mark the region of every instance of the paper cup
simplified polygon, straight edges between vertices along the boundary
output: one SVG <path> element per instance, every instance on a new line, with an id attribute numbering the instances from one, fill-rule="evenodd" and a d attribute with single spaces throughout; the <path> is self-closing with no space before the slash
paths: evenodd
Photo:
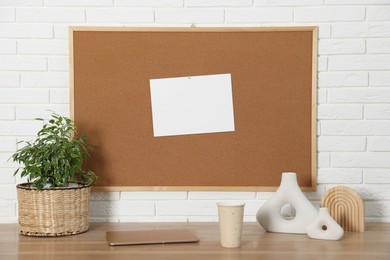
<path id="1" fill-rule="evenodd" d="M 221 247 L 232 248 L 240 247 L 241 245 L 242 229 L 244 210 L 245 203 L 217 203 L 218 209 L 219 221 L 220 235 Z"/>

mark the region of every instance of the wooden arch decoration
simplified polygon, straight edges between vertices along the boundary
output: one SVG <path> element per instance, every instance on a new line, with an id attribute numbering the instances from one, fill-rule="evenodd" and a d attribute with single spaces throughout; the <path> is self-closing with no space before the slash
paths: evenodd
<path id="1" fill-rule="evenodd" d="M 328 208 L 331 215 L 340 226 L 346 231 L 360 232 L 364 232 L 364 207 L 362 199 L 359 196 L 356 191 L 351 188 L 343 186 L 338 186 L 328 190 L 321 200 L 321 207 L 325 207 Z"/>

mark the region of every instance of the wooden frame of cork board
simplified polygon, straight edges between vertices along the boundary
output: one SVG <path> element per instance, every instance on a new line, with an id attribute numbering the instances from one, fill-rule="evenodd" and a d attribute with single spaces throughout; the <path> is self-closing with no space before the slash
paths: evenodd
<path id="1" fill-rule="evenodd" d="M 87 167 L 100 176 L 94 190 L 107 191 L 144 190 L 215 190 L 274 191 L 279 185 L 282 172 L 292 171 L 297 173 L 299 185 L 306 191 L 316 190 L 316 88 L 318 27 L 252 28 L 134 28 L 70 27 L 70 48 L 71 118 L 75 121 L 80 134 L 86 134 L 94 147 Z M 153 137 L 153 131 L 149 79 L 221 74 L 231 73 L 235 127 L 235 132 Z"/>

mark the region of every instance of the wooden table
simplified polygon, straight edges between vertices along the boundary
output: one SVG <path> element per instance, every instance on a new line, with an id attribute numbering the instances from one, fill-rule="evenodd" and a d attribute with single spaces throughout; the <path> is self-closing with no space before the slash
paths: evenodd
<path id="1" fill-rule="evenodd" d="M 186 260 L 199 259 L 225 259 L 229 260 L 240 259 L 356 259 L 390 259 L 390 223 L 370 223 L 366 225 L 366 232 L 360 233 L 346 232 L 343 238 L 339 241 L 314 240 L 304 235 L 300 235 L 273 233 L 267 233 L 256 223 L 244 223 L 242 248 L 230 249 L 222 248 L 219 243 L 218 223 L 92 223 L 89 232 L 73 236 L 52 238 L 25 237 L 18 234 L 18 228 L 16 224 L 0 224 L 0 260 L 26 259 L 30 260 L 41 259 L 63 259 L 69 260 L 86 259 L 97 260 L 138 259 L 174 259 Z M 121 246 L 111 247 L 107 244 L 105 237 L 106 231 L 122 230 L 165 229 L 171 228 L 190 228 L 201 238 L 199 243 L 160 245 Z"/>

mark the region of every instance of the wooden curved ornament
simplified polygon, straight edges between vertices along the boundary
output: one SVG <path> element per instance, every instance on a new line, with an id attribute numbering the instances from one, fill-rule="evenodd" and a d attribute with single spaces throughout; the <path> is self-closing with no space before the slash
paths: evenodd
<path id="1" fill-rule="evenodd" d="M 345 231 L 364 232 L 364 207 L 362 199 L 359 196 L 354 190 L 348 187 L 338 186 L 328 190 L 321 200 L 321 207 L 325 207 L 329 209 L 329 213 L 335 220 Z"/>

